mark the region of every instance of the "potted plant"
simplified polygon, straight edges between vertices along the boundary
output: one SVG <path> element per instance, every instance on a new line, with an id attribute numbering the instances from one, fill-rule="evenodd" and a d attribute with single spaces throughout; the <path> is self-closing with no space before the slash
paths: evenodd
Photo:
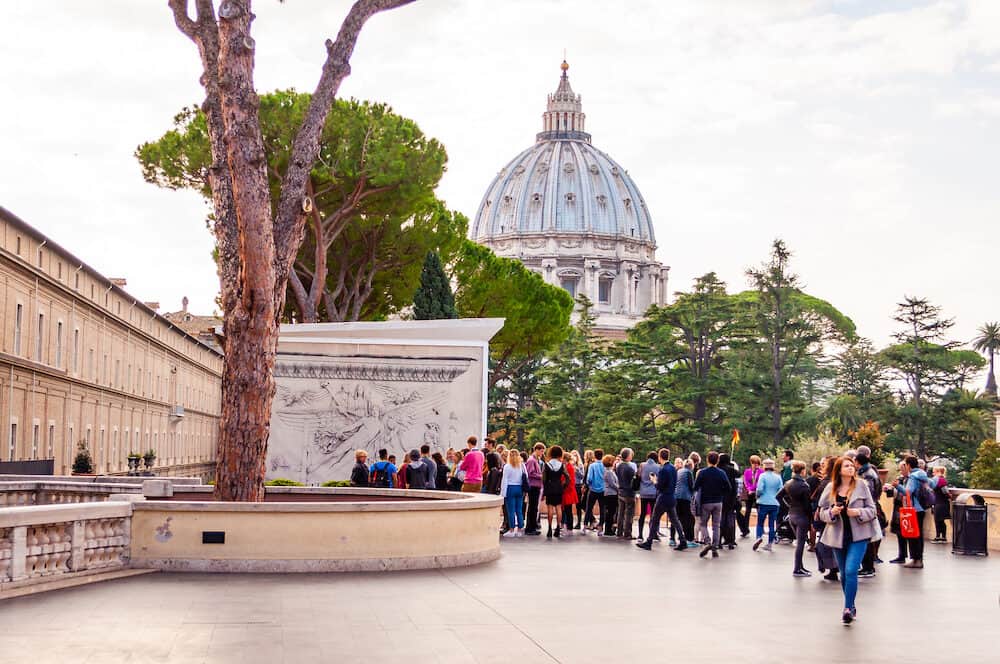
<path id="1" fill-rule="evenodd" d="M 154 464 L 156 459 L 156 455 L 155 451 L 151 448 L 146 451 L 143 457 L 146 472 L 151 474 L 151 470 Z"/>
<path id="2" fill-rule="evenodd" d="M 78 444 L 78 451 L 74 459 L 72 467 L 72 475 L 94 475 L 94 464 L 91 454 L 83 442 Z"/>
<path id="3" fill-rule="evenodd" d="M 138 475 L 140 461 L 143 457 L 137 452 L 131 451 L 128 455 L 128 475 Z"/>

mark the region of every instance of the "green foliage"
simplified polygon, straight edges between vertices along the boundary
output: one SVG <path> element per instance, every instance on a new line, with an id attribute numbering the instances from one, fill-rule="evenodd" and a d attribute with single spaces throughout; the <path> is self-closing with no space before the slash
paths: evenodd
<path id="1" fill-rule="evenodd" d="M 297 487 L 306 486 L 305 484 L 297 481 L 285 478 L 276 478 L 271 480 L 265 481 L 265 486 L 295 486 Z"/>
<path id="2" fill-rule="evenodd" d="M 72 466 L 72 472 L 82 474 L 90 474 L 94 473 L 94 465 L 92 457 L 84 442 L 80 442 L 77 446 L 78 450 L 74 458 Z"/>
<path id="3" fill-rule="evenodd" d="M 420 278 L 420 284 L 414 296 L 414 318 L 418 320 L 453 319 L 458 317 L 451 288 L 437 253 L 433 252 L 427 252 Z"/>
<path id="4" fill-rule="evenodd" d="M 978 489 L 1000 490 L 1000 444 L 994 440 L 985 440 L 979 446 L 977 454 L 972 466 L 970 478 L 970 487 Z"/>
<path id="5" fill-rule="evenodd" d="M 493 361 L 493 371 L 490 377 L 491 387 L 501 380 L 506 380 L 521 366 L 539 354 L 554 348 L 567 338 L 570 330 L 569 322 L 573 307 L 573 300 L 565 290 L 545 283 L 539 275 L 525 267 L 520 261 L 496 256 L 489 249 L 466 239 L 456 257 L 453 272 L 457 285 L 455 296 L 456 306 L 460 317 L 505 317 L 504 327 L 493 337 L 490 344 Z"/>
<path id="6" fill-rule="evenodd" d="M 559 444 L 568 449 L 576 448 L 582 455 L 585 445 L 590 439 L 597 414 L 592 406 L 594 394 L 594 375 L 604 362 L 604 342 L 593 333 L 594 316 L 591 310 L 591 303 L 583 294 L 577 297 L 579 309 L 579 319 L 557 351 L 551 355 L 539 370 L 539 382 L 535 397 L 542 407 L 530 421 L 533 435 L 549 444 Z"/>
<path id="7" fill-rule="evenodd" d="M 736 347 L 734 362 L 740 365 L 735 374 L 740 382 L 740 394 L 747 396 L 735 409 L 735 420 L 743 424 L 742 428 L 755 435 L 766 432 L 775 448 L 781 448 L 786 437 L 814 426 L 819 415 L 816 405 L 825 397 L 824 385 L 828 384 L 833 374 L 824 353 L 824 342 L 851 343 L 855 337 L 855 324 L 829 303 L 801 292 L 799 277 L 790 270 L 791 253 L 781 240 L 774 240 L 770 258 L 757 268 L 748 269 L 747 274 L 755 291 L 739 295 L 750 307 L 754 325 L 753 334 Z"/>
<path id="8" fill-rule="evenodd" d="M 841 441 L 831 434 L 824 432 L 820 432 L 813 436 L 798 436 L 791 447 L 794 452 L 794 458 L 803 461 L 809 466 L 827 456 L 832 455 L 840 455 L 856 446 L 852 443 Z M 784 450 L 774 449 L 767 452 L 780 466 L 781 452 Z"/>
<path id="9" fill-rule="evenodd" d="M 319 486 L 328 488 L 333 487 L 347 487 L 351 486 L 350 481 L 348 480 L 332 480 L 324 482 Z"/>
<path id="10" fill-rule="evenodd" d="M 336 100 L 321 134 L 320 154 L 311 172 L 307 190 L 314 204 L 290 279 L 285 318 L 303 321 L 372 319 L 385 317 L 412 303 L 423 257 L 432 249 L 449 261 L 464 237 L 468 221 L 461 215 L 447 211 L 433 193 L 444 171 L 447 158 L 443 145 L 425 136 L 413 121 L 395 114 L 388 105 L 352 100 Z M 193 189 L 209 199 L 208 170 L 211 164 L 208 134 L 204 114 L 196 108 L 185 108 L 174 119 L 174 127 L 156 141 L 139 146 L 136 153 L 146 180 L 161 187 Z M 281 178 L 286 171 L 292 142 L 310 102 L 310 96 L 287 89 L 260 96 L 260 113 L 273 205 L 277 202 Z"/>

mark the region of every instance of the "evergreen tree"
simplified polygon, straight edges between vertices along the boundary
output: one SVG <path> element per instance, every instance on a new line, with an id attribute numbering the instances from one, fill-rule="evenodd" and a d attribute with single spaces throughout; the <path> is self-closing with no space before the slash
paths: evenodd
<path id="1" fill-rule="evenodd" d="M 593 328 L 596 317 L 591 310 L 592 304 L 583 294 L 576 297 L 579 309 L 579 319 L 567 338 L 545 363 L 539 371 L 539 382 L 535 395 L 541 408 L 530 422 L 533 433 L 549 444 L 558 443 L 568 449 L 576 448 L 582 456 L 597 415 L 593 403 L 595 389 L 593 384 L 595 373 L 605 363 L 604 344 L 594 333 Z"/>
<path id="2" fill-rule="evenodd" d="M 420 278 L 420 284 L 414 296 L 414 319 L 421 320 L 452 319 L 458 318 L 454 299 L 449 282 L 436 252 L 431 251 L 426 254 Z"/>
<path id="3" fill-rule="evenodd" d="M 1000 490 L 1000 443 L 994 440 L 985 440 L 979 447 L 977 456 L 972 465 L 970 484 L 971 488 Z"/>

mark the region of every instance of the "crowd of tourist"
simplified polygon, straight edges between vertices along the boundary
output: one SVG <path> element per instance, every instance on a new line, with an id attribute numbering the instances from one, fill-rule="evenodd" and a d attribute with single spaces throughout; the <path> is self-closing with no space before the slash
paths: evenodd
<path id="1" fill-rule="evenodd" d="M 628 446 L 614 455 L 599 449 L 585 451 L 582 460 L 577 451 L 535 442 L 530 451 L 511 450 L 487 438 L 480 449 L 477 437 L 468 438 L 466 449 L 432 453 L 427 444 L 406 454 L 401 464 L 383 448 L 376 462 L 368 466 L 366 452 L 358 450 L 351 485 L 446 490 L 500 495 L 503 499 L 500 532 L 503 538 L 541 536 L 543 512 L 547 539 L 576 534 L 637 541 L 635 546 L 648 551 L 659 541 L 664 516 L 669 524 L 669 546 L 679 552 L 700 547 L 700 557 L 720 558 L 720 551 L 736 549 L 737 537 L 750 538 L 752 513 L 757 514 L 752 551 L 771 551 L 777 542 L 795 543 L 792 576 L 803 578 L 813 575 L 805 566 L 805 552 L 814 553 L 817 567 L 824 580 L 840 582 L 844 594 L 843 623 L 850 624 L 857 616 L 858 579 L 875 577 L 881 545 L 887 530 L 896 536 L 897 555 L 888 562 L 922 570 L 926 513 L 932 512 L 935 532 L 932 542 L 946 542 L 949 498 L 945 467 L 935 467 L 929 477 L 923 461 L 909 455 L 898 464 L 898 477 L 885 486 L 866 446 L 807 465 L 787 449 L 782 455 L 780 474 L 774 460 L 751 456 L 749 466 L 740 472 L 727 454 L 710 451 L 703 461 L 699 453 L 672 458 L 669 448 L 649 453 L 639 465 Z M 893 501 L 891 515 L 886 515 L 878 500 L 883 493 Z"/>

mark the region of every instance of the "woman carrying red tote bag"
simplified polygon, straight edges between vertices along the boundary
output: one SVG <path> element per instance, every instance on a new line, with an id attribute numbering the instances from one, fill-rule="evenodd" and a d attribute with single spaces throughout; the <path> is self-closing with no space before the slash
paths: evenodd
<path id="1" fill-rule="evenodd" d="M 901 536 L 908 539 L 912 539 L 920 536 L 919 528 L 917 524 L 917 515 L 916 511 L 913 507 L 909 491 L 906 491 L 903 498 L 904 502 L 903 506 L 899 510 L 899 527 Z"/>

